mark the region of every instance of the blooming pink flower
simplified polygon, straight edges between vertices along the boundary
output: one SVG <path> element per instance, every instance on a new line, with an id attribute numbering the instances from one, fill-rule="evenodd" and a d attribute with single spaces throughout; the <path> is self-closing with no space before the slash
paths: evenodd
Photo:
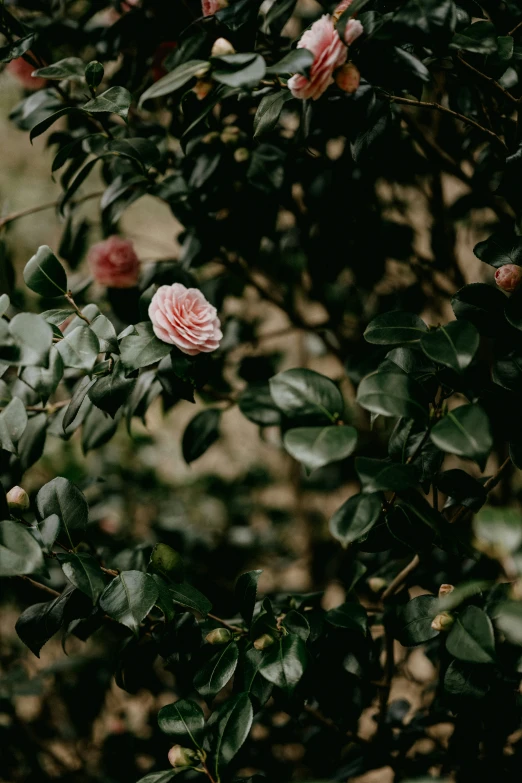
<path id="1" fill-rule="evenodd" d="M 363 24 L 358 20 L 350 19 L 346 25 L 344 33 L 344 41 L 348 47 L 350 45 L 364 32 Z"/>
<path id="2" fill-rule="evenodd" d="M 170 286 L 166 285 L 160 286 L 151 301 L 148 312 L 156 336 L 162 341 L 176 346 L 184 353 L 192 356 L 202 353 L 207 353 L 218 349 L 222 334 L 216 308 L 210 304 L 199 289 L 192 288 L 186 288 L 183 284 L 175 283 Z"/>
<path id="3" fill-rule="evenodd" d="M 202 0 L 202 12 L 204 16 L 212 16 L 218 11 L 228 6 L 228 0 Z"/>
<path id="4" fill-rule="evenodd" d="M 35 67 L 21 57 L 11 60 L 6 69 L 25 89 L 34 91 L 46 86 L 46 79 L 39 77 L 32 77 L 33 70 L 35 72 Z"/>
<path id="5" fill-rule="evenodd" d="M 344 64 L 347 57 L 347 50 L 336 32 L 332 18 L 328 15 L 324 15 L 305 31 L 297 45 L 298 48 L 305 48 L 312 52 L 314 59 L 310 69 L 310 78 L 296 73 L 288 82 L 288 86 L 294 97 L 301 99 L 310 99 L 317 100 L 334 81 L 332 74 L 336 68 Z"/>
<path id="6" fill-rule="evenodd" d="M 346 63 L 336 71 L 335 78 L 336 83 L 340 89 L 349 94 L 356 92 L 360 83 L 360 73 L 357 67 L 352 63 Z"/>
<path id="7" fill-rule="evenodd" d="M 139 261 L 131 241 L 114 235 L 90 247 L 88 255 L 88 260 L 94 277 L 97 282 L 110 288 L 127 288 L 134 287 L 138 282 L 140 267 Z"/>
<path id="8" fill-rule="evenodd" d="M 522 282 L 522 267 L 514 264 L 506 264 L 497 269 L 495 273 L 495 280 L 497 285 L 503 290 L 507 292 L 512 292 L 518 289 Z"/>

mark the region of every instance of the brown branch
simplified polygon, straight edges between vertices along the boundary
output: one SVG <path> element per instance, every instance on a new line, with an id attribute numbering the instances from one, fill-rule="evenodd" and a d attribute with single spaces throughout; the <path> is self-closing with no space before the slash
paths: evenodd
<path id="1" fill-rule="evenodd" d="M 23 209 L 9 214 L 0 219 L 0 229 L 10 223 L 22 218 L 45 210 L 54 208 L 60 205 L 62 199 L 60 198 L 53 201 L 44 203 L 39 205 Z M 97 191 L 79 198 L 74 201 L 74 205 L 78 205 L 91 199 L 102 196 L 104 191 Z"/>
<path id="2" fill-rule="evenodd" d="M 522 28 L 522 21 L 521 21 L 506 35 L 510 36 L 514 36 L 517 31 Z"/>
<path id="3" fill-rule="evenodd" d="M 393 596 L 407 579 L 410 574 L 417 568 L 420 563 L 420 557 L 416 554 L 412 559 L 396 576 L 382 594 L 381 599 L 384 602 Z"/>
<path id="4" fill-rule="evenodd" d="M 493 78 L 482 72 L 465 60 L 461 52 L 459 52 L 457 56 L 462 65 L 475 74 L 479 78 L 488 83 L 492 89 L 496 90 L 500 94 L 508 101 L 516 105 L 518 104 L 518 99 L 515 97 Z"/>
<path id="5" fill-rule="evenodd" d="M 237 626 L 231 624 L 219 617 L 215 615 L 208 613 L 207 616 L 208 617 L 219 623 L 229 630 L 236 633 L 245 633 L 244 629 Z"/>
<path id="6" fill-rule="evenodd" d="M 473 127 L 497 142 L 501 144 L 505 151 L 508 149 L 506 143 L 495 132 L 484 127 L 474 120 L 451 109 L 435 102 L 426 102 L 395 95 L 382 91 L 385 96 L 389 99 L 391 103 L 395 103 L 413 106 L 419 108 L 428 108 L 453 117 L 458 120 Z"/>
<path id="7" fill-rule="evenodd" d="M 60 593 L 53 589 L 41 583 L 36 581 L 25 575 L 19 575 L 18 579 L 19 578 L 27 582 L 36 588 L 46 593 L 53 598 L 56 598 L 60 596 Z"/>

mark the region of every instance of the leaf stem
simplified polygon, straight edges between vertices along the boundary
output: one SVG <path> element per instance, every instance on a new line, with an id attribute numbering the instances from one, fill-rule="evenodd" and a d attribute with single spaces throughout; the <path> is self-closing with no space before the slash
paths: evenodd
<path id="1" fill-rule="evenodd" d="M 236 633 L 245 633 L 244 629 L 237 626 L 231 624 L 219 617 L 213 614 L 209 613 L 208 612 L 207 617 L 208 617 L 219 623 L 229 630 L 230 630 Z"/>

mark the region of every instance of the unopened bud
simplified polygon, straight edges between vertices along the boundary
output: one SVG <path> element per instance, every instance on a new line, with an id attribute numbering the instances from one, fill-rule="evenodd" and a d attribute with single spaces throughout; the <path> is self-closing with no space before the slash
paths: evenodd
<path id="1" fill-rule="evenodd" d="M 210 68 L 210 63 L 206 63 L 194 74 L 197 79 L 201 79 L 206 75 Z"/>
<path id="2" fill-rule="evenodd" d="M 233 635 L 229 629 L 223 628 L 216 628 L 211 631 L 207 634 L 205 638 L 208 643 L 212 645 L 216 645 L 225 644 L 231 641 Z"/>
<path id="3" fill-rule="evenodd" d="M 349 94 L 355 93 L 359 86 L 360 82 L 360 73 L 357 67 L 352 63 L 347 63 L 337 70 L 335 74 L 335 80 L 338 87 L 343 91 Z"/>
<path id="4" fill-rule="evenodd" d="M 442 612 L 434 618 L 431 624 L 432 628 L 437 631 L 442 632 L 448 631 L 455 622 L 455 618 L 451 613 L 447 612 Z"/>
<path id="5" fill-rule="evenodd" d="M 220 37 L 214 43 L 212 47 L 211 54 L 213 57 L 230 55 L 235 53 L 236 51 L 234 47 L 226 38 Z"/>
<path id="6" fill-rule="evenodd" d="M 99 62 L 95 60 L 89 62 L 85 69 L 85 78 L 88 86 L 93 89 L 97 88 L 101 82 L 104 76 L 104 66 Z"/>
<path id="7" fill-rule="evenodd" d="M 250 157 L 250 151 L 244 147 L 240 147 L 234 151 L 234 158 L 237 163 L 243 163 L 247 161 Z"/>
<path id="8" fill-rule="evenodd" d="M 273 644 L 276 640 L 270 635 L 266 633 L 257 638 L 254 642 L 254 648 L 261 651 L 267 648 Z"/>
<path id="9" fill-rule="evenodd" d="M 518 289 L 522 281 L 522 267 L 514 264 L 506 264 L 497 269 L 495 273 L 495 281 L 498 287 L 507 292 L 513 292 Z"/>
<path id="10" fill-rule="evenodd" d="M 439 588 L 438 597 L 441 598 L 453 592 L 455 588 L 454 587 L 453 585 L 449 584 L 441 584 Z"/>
<path id="11" fill-rule="evenodd" d="M 213 87 L 212 82 L 204 79 L 198 79 L 198 80 L 192 89 L 199 101 L 200 100 L 204 100 L 209 94 Z"/>
<path id="12" fill-rule="evenodd" d="M 370 577 L 367 582 L 370 589 L 373 593 L 377 594 L 383 591 L 387 587 L 388 581 L 381 577 Z"/>
<path id="13" fill-rule="evenodd" d="M 23 511 L 28 509 L 30 505 L 30 501 L 28 495 L 24 489 L 19 486 L 14 486 L 6 495 L 9 508 L 15 510 Z"/>
<path id="14" fill-rule="evenodd" d="M 194 765 L 198 761 L 199 757 L 196 751 L 175 744 L 170 750 L 168 754 L 168 759 L 172 767 L 186 767 Z"/>

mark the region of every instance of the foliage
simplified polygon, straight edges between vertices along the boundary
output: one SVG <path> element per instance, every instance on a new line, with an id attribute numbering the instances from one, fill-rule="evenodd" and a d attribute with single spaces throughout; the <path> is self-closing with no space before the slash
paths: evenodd
<path id="1" fill-rule="evenodd" d="M 231 0 L 203 18 L 199 1 L 36 3 L 24 0 L 0 6 L 1 62 L 25 60 L 44 84 L 23 98 L 10 118 L 32 143 L 53 149 L 52 174 L 62 186 L 56 208 L 64 223 L 60 247 L 39 246 L 20 275 L 11 263 L 9 225 L 32 211 L 3 217 L 0 315 L 0 573 L 17 601 L 28 604 L 15 623 L 18 636 L 35 656 L 56 633 L 86 641 L 108 638 L 102 674 L 130 693 L 154 688 L 158 658 L 173 677 L 175 700 L 160 708 L 146 783 L 206 776 L 211 783 L 233 781 L 348 780 L 374 768 L 391 767 L 399 781 L 436 772 L 465 781 L 484 773 L 515 781 L 520 768 L 520 730 L 522 520 L 513 490 L 522 459 L 522 288 L 506 296 L 486 267 L 522 266 L 522 203 L 520 199 L 522 12 L 517 2 L 354 0 L 337 21 L 340 40 L 356 18 L 365 30 L 345 54 L 363 77 L 357 90 L 345 91 L 333 80 L 319 100 L 299 100 L 287 86 L 291 75 L 312 79 L 315 55 L 292 40 L 318 16 L 316 7 L 287 0 Z M 313 593 L 258 593 L 262 556 L 236 557 L 226 542 L 198 566 L 198 551 L 181 555 L 184 543 L 159 533 L 152 543 L 96 536 L 91 498 L 103 491 L 66 474 L 41 484 L 29 508 L 11 493 L 56 437 L 99 453 L 126 428 L 130 439 L 150 408 L 181 408 L 201 402 L 179 444 L 188 465 L 218 446 L 224 418 L 236 407 L 261 433 L 276 427 L 279 447 L 303 466 L 301 486 L 344 491 L 344 499 L 329 521 L 329 550 L 346 597 L 331 608 L 322 601 L 328 572 L 322 563 Z M 84 202 L 97 200 L 103 238 L 117 234 L 126 209 L 148 195 L 165 203 L 183 228 L 176 258 L 144 264 L 135 283 L 103 287 L 84 257 L 96 229 L 81 217 Z M 218 309 L 223 333 L 219 349 L 191 353 L 159 336 L 150 305 L 159 287 L 177 283 L 203 292 L 210 320 Z M 275 352 L 242 357 L 241 346 L 262 344 L 260 324 L 226 303 L 254 294 L 285 316 L 288 332 L 299 331 L 333 361 L 331 376 L 304 366 L 288 367 Z M 393 661 L 398 647 L 422 647 L 437 670 L 437 684 L 416 709 L 389 698 L 404 659 Z M 485 277 L 467 284 L 456 254 L 456 223 L 474 226 L 483 239 L 474 246 Z M 405 192 L 418 189 L 431 216 L 430 257 L 423 256 L 408 221 Z M 133 745 L 121 743 L 106 777 L 86 771 L 84 780 L 131 780 L 140 773 L 123 758 Z M 305 748 L 298 764 L 279 763 L 269 748 L 291 742 Z M 455 726 L 449 749 L 434 741 L 430 729 L 443 722 Z M 256 742 L 253 726 L 274 725 L 271 745 Z M 450 180 L 464 189 L 448 208 L 444 190 Z M 389 284 L 392 263 L 407 271 L 404 284 Z M 370 710 L 374 731 L 361 737 L 359 721 Z M 17 687 L 11 671 L 1 682 L 8 695 Z M 426 754 L 411 749 L 422 738 L 432 740 Z M 87 722 L 94 722 L 98 709 L 89 705 Z M 43 774 L 34 761 L 28 780 Z M 276 714 L 289 718 L 277 730 Z"/>

